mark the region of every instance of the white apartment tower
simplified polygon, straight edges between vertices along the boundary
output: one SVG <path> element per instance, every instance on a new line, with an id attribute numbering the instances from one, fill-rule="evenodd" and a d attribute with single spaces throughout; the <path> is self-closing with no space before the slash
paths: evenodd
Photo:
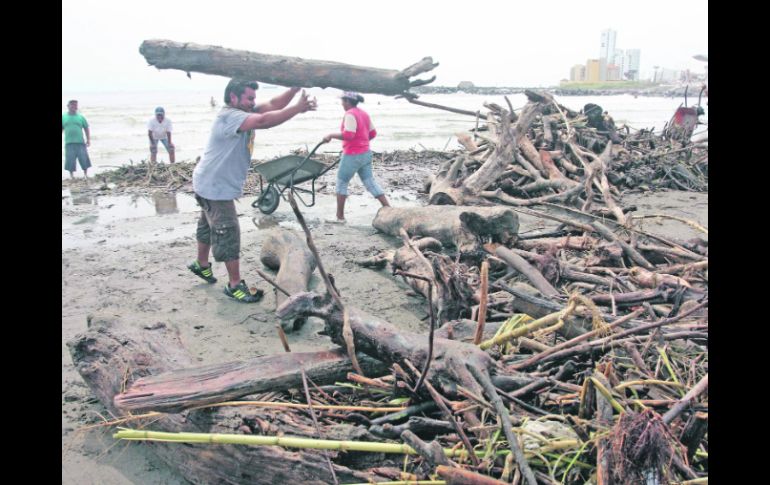
<path id="1" fill-rule="evenodd" d="M 624 76 L 628 73 L 630 73 L 629 80 L 640 80 L 640 49 L 627 49 L 625 52 L 623 69 L 622 74 Z"/>
<path id="2" fill-rule="evenodd" d="M 617 32 L 613 30 L 609 29 L 601 32 L 601 43 L 599 55 L 599 59 L 605 58 L 609 64 L 614 60 L 615 53 L 615 49 Z"/>

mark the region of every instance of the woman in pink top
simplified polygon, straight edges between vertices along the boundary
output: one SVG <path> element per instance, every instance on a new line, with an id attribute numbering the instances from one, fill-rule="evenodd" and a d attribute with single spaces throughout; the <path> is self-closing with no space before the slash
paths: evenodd
<path id="1" fill-rule="evenodd" d="M 343 140 L 343 154 L 341 159 L 336 181 L 337 206 L 336 221 L 330 222 L 345 223 L 344 214 L 344 207 L 348 192 L 348 183 L 357 172 L 367 190 L 385 206 L 390 205 L 382 189 L 373 177 L 372 166 L 372 153 L 369 146 L 369 141 L 374 138 L 377 134 L 368 114 L 364 111 L 357 107 L 358 103 L 363 102 L 364 98 L 360 94 L 352 92 L 345 92 L 341 98 L 345 114 L 339 132 L 328 134 L 323 140 L 328 143 L 333 139 Z"/>

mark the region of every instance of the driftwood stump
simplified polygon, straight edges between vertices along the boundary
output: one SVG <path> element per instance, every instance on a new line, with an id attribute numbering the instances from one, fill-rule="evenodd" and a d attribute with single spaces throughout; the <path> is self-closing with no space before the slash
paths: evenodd
<path id="1" fill-rule="evenodd" d="M 283 228 L 271 230 L 264 242 L 260 256 L 261 262 L 270 269 L 278 271 L 276 279 L 276 283 L 290 294 L 307 291 L 310 278 L 316 266 L 315 258 L 305 243 L 304 239 L 294 232 Z M 299 318 L 292 320 L 281 320 L 281 325 L 286 332 L 300 328 L 305 322 L 305 318 Z M 276 306 L 280 306 L 288 296 L 276 290 Z"/>

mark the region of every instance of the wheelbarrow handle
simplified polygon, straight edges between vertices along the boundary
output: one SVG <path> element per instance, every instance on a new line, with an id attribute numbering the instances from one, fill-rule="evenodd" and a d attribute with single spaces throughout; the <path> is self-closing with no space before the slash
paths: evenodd
<path id="1" fill-rule="evenodd" d="M 302 168 L 304 165 L 315 153 L 322 144 L 327 143 L 322 139 L 305 158 L 290 174 L 290 185 L 292 188 L 294 184 L 293 180 L 294 176 L 298 170 Z"/>
<path id="2" fill-rule="evenodd" d="M 318 148 L 322 145 L 326 143 L 326 141 L 322 139 L 313 149 L 308 155 L 307 158 L 309 158 L 313 155 L 314 155 Z"/>

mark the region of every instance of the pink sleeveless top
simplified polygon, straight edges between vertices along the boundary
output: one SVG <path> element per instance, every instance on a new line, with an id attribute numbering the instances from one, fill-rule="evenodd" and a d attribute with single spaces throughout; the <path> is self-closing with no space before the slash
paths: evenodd
<path id="1" fill-rule="evenodd" d="M 355 107 L 346 111 L 341 125 L 341 129 L 343 137 L 343 153 L 349 155 L 355 155 L 364 153 L 369 151 L 369 140 L 373 139 L 376 135 L 376 131 L 371 122 L 369 115 L 361 109 Z"/>

